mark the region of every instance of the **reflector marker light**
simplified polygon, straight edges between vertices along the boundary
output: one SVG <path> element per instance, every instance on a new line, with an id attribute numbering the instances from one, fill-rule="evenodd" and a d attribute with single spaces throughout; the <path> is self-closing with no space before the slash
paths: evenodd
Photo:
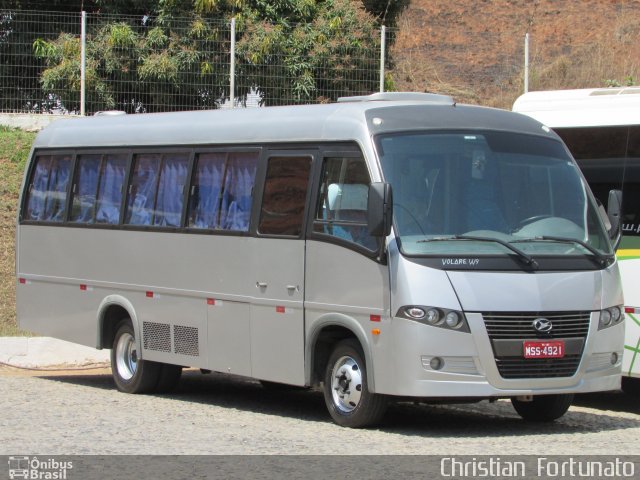
<path id="1" fill-rule="evenodd" d="M 376 329 L 372 329 L 371 332 L 374 336 L 380 335 L 381 331 L 380 329 L 374 328 Z"/>
<path id="2" fill-rule="evenodd" d="M 80 286 L 80 290 L 82 291 L 86 291 L 87 289 L 87 285 L 85 284 L 81 284 Z"/>
<path id="3" fill-rule="evenodd" d="M 640 308 L 632 307 L 625 307 L 624 311 L 626 312 L 624 313 L 635 314 L 639 314 L 640 312 Z"/>
<path id="4" fill-rule="evenodd" d="M 279 313 L 284 313 L 286 312 L 286 308 L 283 306 L 276 306 L 276 312 Z"/>
<path id="5" fill-rule="evenodd" d="M 154 293 L 151 291 L 147 291 L 146 293 L 146 297 L 148 298 L 152 298 L 154 297 Z"/>
<path id="6" fill-rule="evenodd" d="M 216 304 L 216 300 L 212 298 L 207 298 L 207 305 L 209 305 L 214 306 Z"/>
<path id="7" fill-rule="evenodd" d="M 370 321 L 375 322 L 381 322 L 381 316 L 379 315 L 372 315 L 374 314 L 370 315 Z"/>
<path id="8" fill-rule="evenodd" d="M 19 281 L 20 284 L 25 284 L 27 283 L 25 278 L 20 278 Z"/>

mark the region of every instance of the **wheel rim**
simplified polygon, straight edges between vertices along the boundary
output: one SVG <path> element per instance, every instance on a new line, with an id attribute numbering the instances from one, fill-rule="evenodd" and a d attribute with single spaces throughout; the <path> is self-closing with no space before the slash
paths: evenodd
<path id="1" fill-rule="evenodd" d="M 116 351 L 116 365 L 117 371 L 120 377 L 125 380 L 130 380 L 136 373 L 138 362 L 137 351 L 134 337 L 128 333 L 124 333 L 118 340 Z"/>
<path id="2" fill-rule="evenodd" d="M 358 405 L 361 399 L 363 385 L 362 376 L 362 371 L 355 359 L 349 356 L 342 356 L 334 365 L 332 372 L 332 394 L 333 402 L 339 411 L 346 413 L 352 412 Z"/>

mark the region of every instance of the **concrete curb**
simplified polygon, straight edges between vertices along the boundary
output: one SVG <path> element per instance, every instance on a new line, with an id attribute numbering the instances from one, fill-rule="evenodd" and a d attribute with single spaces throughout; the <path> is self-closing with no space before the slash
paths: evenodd
<path id="1" fill-rule="evenodd" d="M 49 337 L 0 337 L 0 362 L 18 367 L 29 368 L 38 368 L 56 365 L 83 366 L 98 364 L 108 364 L 110 351 L 97 349 Z"/>

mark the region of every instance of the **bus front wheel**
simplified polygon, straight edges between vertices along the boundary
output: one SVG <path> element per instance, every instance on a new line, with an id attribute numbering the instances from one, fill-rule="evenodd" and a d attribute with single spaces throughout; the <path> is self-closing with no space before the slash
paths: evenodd
<path id="1" fill-rule="evenodd" d="M 514 398 L 511 399 L 512 404 L 517 413 L 525 420 L 535 422 L 550 422 L 559 418 L 565 414 L 569 408 L 573 400 L 573 394 L 558 394 L 556 395 L 548 395 L 534 396 L 531 401 L 525 401 Z"/>
<path id="2" fill-rule="evenodd" d="M 117 388 L 121 391 L 127 393 L 146 393 L 154 390 L 158 383 L 161 373 L 161 364 L 141 359 L 136 344 L 134 330 L 130 320 L 125 318 L 118 325 L 114 339 L 111 352 L 111 365 L 113 377 Z"/>
<path id="3" fill-rule="evenodd" d="M 333 420 L 340 426 L 355 428 L 359 428 L 373 425 L 381 420 L 386 410 L 387 402 L 384 396 L 369 392 L 367 382 L 366 367 L 362 350 L 358 342 L 348 339 L 338 343 L 329 358 L 324 379 L 324 396 L 326 405 Z"/>

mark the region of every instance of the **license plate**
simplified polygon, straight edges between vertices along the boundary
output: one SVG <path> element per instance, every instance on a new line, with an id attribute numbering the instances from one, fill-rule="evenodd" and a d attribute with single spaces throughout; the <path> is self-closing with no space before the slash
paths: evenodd
<path id="1" fill-rule="evenodd" d="M 560 358 L 564 357 L 564 348 L 565 346 L 564 341 L 524 341 L 524 358 L 532 359 L 541 358 Z"/>

